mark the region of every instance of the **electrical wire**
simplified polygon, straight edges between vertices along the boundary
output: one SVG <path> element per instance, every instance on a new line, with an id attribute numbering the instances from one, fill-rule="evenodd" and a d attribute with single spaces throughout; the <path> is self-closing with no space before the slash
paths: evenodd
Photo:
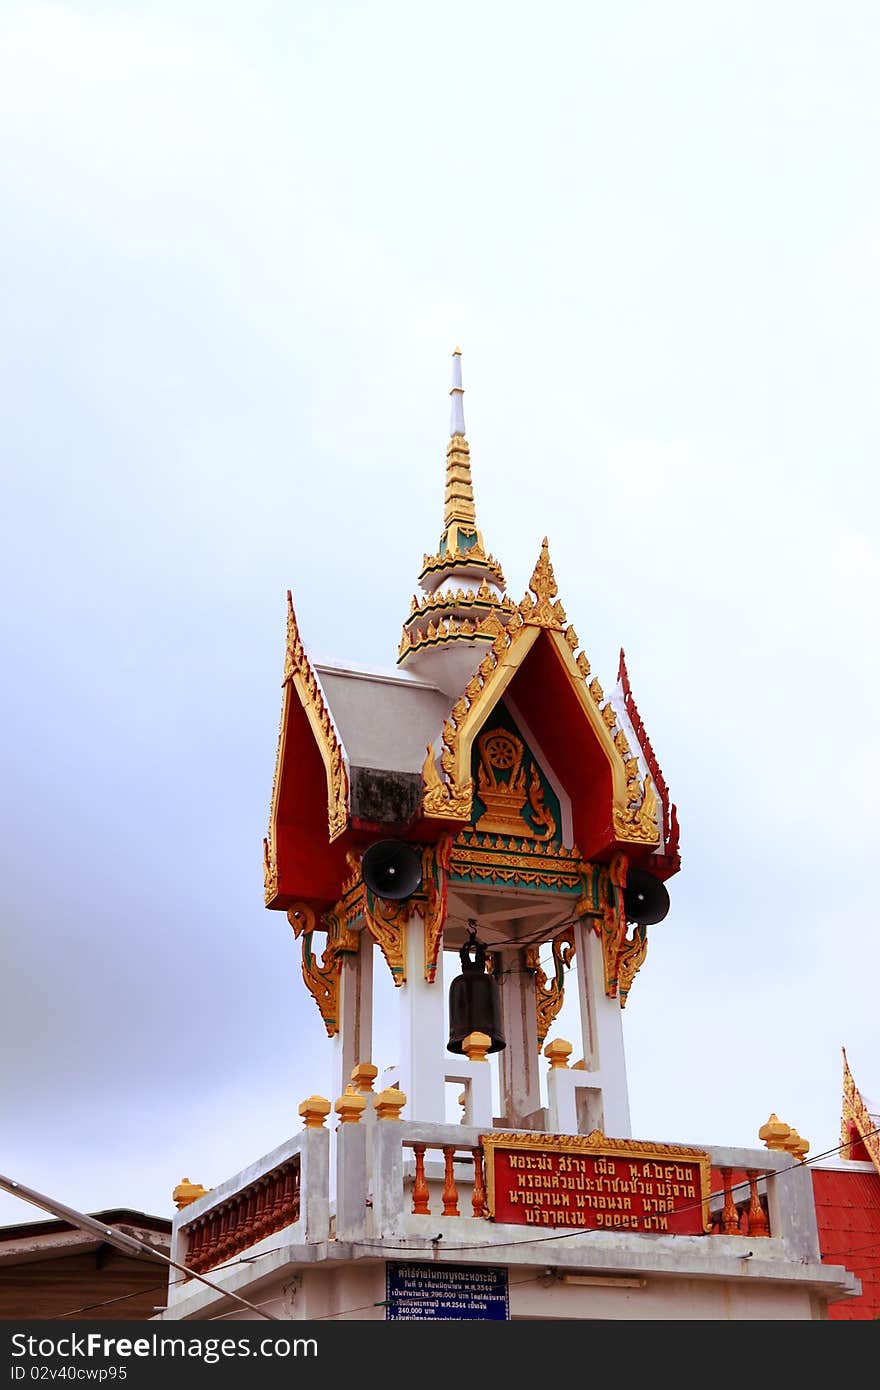
<path id="1" fill-rule="evenodd" d="M 236 1317 L 240 1317 L 240 1310 L 234 1309 L 227 1312 L 213 1315 L 206 1319 L 208 1321 L 214 1321 L 223 1320 Z M 278 1294 L 271 1298 L 254 1305 L 257 1309 L 262 1309 L 278 1301 Z"/>
<path id="2" fill-rule="evenodd" d="M 129 1300 L 144 1294 L 171 1288 L 178 1284 L 192 1282 L 191 1276 L 180 1276 L 146 1288 L 135 1290 L 129 1293 L 87 1305 L 55 1315 L 50 1320 L 62 1320 L 94 1309 Z M 232 1268 L 238 1265 L 252 1262 L 256 1257 L 246 1255 L 217 1266 L 210 1271 L 213 1275 Z M 277 1246 L 260 1253 L 269 1255 L 285 1247 Z"/>
<path id="3" fill-rule="evenodd" d="M 548 937 L 548 928 L 539 928 L 532 932 L 513 938 L 490 941 L 483 943 L 487 951 L 491 952 L 505 946 L 521 946 L 533 944 L 549 944 L 559 933 L 568 928 L 600 915 L 595 913 L 586 913 L 580 916 L 576 915 L 552 926 Z M 463 918 L 449 917 L 448 921 L 453 924 L 467 925 L 467 921 Z"/>

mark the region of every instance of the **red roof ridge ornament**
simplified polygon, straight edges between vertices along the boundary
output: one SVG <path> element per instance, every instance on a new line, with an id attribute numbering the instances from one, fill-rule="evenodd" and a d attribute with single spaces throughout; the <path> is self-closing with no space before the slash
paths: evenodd
<path id="1" fill-rule="evenodd" d="M 652 858 L 651 867 L 662 871 L 662 877 L 669 877 L 681 868 L 679 846 L 680 833 L 676 805 L 671 803 L 666 782 L 634 698 L 626 664 L 624 648 L 620 647 L 618 683 L 624 706 L 640 752 L 654 785 L 661 808 L 661 832 L 662 852 Z"/>
<path id="2" fill-rule="evenodd" d="M 866 1156 L 880 1173 L 880 1115 L 874 1114 L 855 1083 L 844 1048 L 842 1048 L 843 1066 L 843 1091 L 841 1125 L 841 1157 L 852 1160 Z"/>

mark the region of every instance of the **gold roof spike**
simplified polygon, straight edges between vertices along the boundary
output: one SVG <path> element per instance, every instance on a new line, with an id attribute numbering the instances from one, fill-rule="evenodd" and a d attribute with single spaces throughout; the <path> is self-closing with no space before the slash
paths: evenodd
<path id="1" fill-rule="evenodd" d="M 444 526 L 448 528 L 451 522 L 458 521 L 474 526 L 475 521 L 475 509 L 471 476 L 469 448 L 465 435 L 460 349 L 456 348 L 453 353 L 452 368 L 450 439 L 447 449 L 447 457 Z"/>
<path id="2" fill-rule="evenodd" d="M 425 555 L 418 582 L 428 597 L 412 606 L 404 625 L 404 638 L 398 650 L 398 663 L 437 676 L 435 656 L 439 651 L 458 650 L 453 667 L 465 666 L 471 651 L 477 659 L 481 645 L 489 639 L 482 626 L 486 618 L 499 613 L 498 626 L 503 626 L 516 611 L 505 593 L 505 579 L 498 561 L 488 552 L 477 524 L 468 444 L 465 434 L 460 348 L 454 349 L 452 367 L 450 436 L 447 447 L 443 530 L 435 554 Z M 454 668 L 442 666 L 440 670 L 450 671 Z"/>
<path id="3" fill-rule="evenodd" d="M 460 348 L 455 348 L 452 358 L 452 371 L 450 433 L 447 451 L 444 520 L 444 532 L 440 542 L 439 554 L 448 558 L 467 555 L 470 559 L 485 562 L 487 558 L 481 534 L 477 529 L 469 450 L 466 434 L 463 407 L 463 393 Z"/>

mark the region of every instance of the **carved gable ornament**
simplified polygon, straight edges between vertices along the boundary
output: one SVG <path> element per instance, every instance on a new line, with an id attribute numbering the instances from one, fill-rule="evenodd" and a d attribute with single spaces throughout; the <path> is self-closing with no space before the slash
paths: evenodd
<path id="1" fill-rule="evenodd" d="M 604 844 L 581 848 L 593 855 L 621 846 L 638 846 L 648 850 L 659 845 L 658 799 L 649 774 L 643 782 L 624 730 L 617 727 L 617 716 L 596 678 L 591 680 L 588 660 L 558 598 L 556 581 L 545 537 L 530 583 L 530 589 L 505 627 L 497 635 L 444 723 L 438 757 L 430 744 L 423 768 L 423 815 L 428 819 L 473 824 L 475 794 L 483 804 L 482 829 L 509 824 L 509 834 L 527 835 L 531 817 L 521 814 L 534 788 L 523 784 L 515 739 L 480 740 L 491 713 L 522 668 L 527 656 L 539 641 L 548 643 L 578 701 L 581 730 L 585 724 L 601 749 L 610 772 L 611 802 L 603 819 L 610 827 Z M 471 762 L 475 745 L 479 753 L 475 786 Z"/>

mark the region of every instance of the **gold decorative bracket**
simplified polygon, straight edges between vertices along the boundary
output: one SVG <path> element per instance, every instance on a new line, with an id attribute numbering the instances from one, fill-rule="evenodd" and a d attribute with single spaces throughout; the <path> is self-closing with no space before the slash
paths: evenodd
<path id="1" fill-rule="evenodd" d="M 304 982 L 315 1001 L 323 1019 L 328 1036 L 333 1037 L 338 1030 L 339 984 L 343 954 L 357 952 L 359 945 L 357 935 L 333 913 L 325 915 L 323 922 L 327 935 L 327 941 L 320 964 L 313 948 L 314 933 L 318 926 L 314 910 L 305 903 L 298 903 L 288 911 L 287 916 L 296 938 L 302 937 L 302 970 Z"/>
<path id="2" fill-rule="evenodd" d="M 576 909 L 580 916 L 593 918 L 602 946 L 606 997 L 619 999 L 620 1007 L 624 1009 L 634 978 L 647 954 L 647 934 L 645 926 L 636 926 L 631 937 L 627 938 L 627 924 L 622 903 L 628 865 L 627 856 L 619 851 L 612 858 L 608 868 L 583 878 L 585 892 Z"/>
<path id="3" fill-rule="evenodd" d="M 442 835 L 435 848 L 427 847 L 423 850 L 423 872 L 421 893 L 414 898 L 414 906 L 424 919 L 424 978 L 429 983 L 434 983 L 447 914 L 447 883 L 451 857 L 452 835 Z"/>
<path id="4" fill-rule="evenodd" d="M 554 971 L 552 980 L 548 983 L 548 976 L 539 963 L 536 953 L 526 965 L 537 965 L 535 977 L 538 1043 L 539 1051 L 564 1002 L 564 971 L 570 968 L 575 954 L 573 927 L 569 926 L 552 940 L 552 951 Z"/>

